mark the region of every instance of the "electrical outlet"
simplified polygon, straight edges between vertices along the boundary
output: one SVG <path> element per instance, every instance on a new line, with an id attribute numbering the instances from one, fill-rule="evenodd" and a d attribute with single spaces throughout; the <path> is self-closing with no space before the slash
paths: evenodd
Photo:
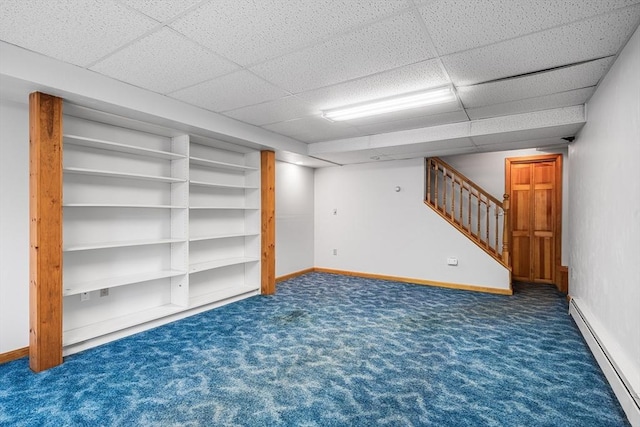
<path id="1" fill-rule="evenodd" d="M 458 260 L 457 258 L 449 257 L 451 258 L 447 258 L 447 265 L 452 266 L 457 266 L 458 264 Z"/>
<path id="2" fill-rule="evenodd" d="M 337 249 L 333 249 L 332 253 L 333 251 L 333 255 L 337 255 Z"/>
<path id="3" fill-rule="evenodd" d="M 107 288 L 105 288 L 100 290 L 100 297 L 107 297 L 109 294 L 109 289 Z"/>
<path id="4" fill-rule="evenodd" d="M 88 292 L 84 292 L 80 294 L 80 300 L 82 301 L 86 301 L 90 300 L 90 293 Z"/>

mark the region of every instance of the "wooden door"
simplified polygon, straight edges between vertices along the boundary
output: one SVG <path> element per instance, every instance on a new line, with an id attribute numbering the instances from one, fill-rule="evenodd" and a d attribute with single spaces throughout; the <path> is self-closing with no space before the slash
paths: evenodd
<path id="1" fill-rule="evenodd" d="M 510 195 L 511 209 L 512 274 L 514 280 L 539 283 L 556 283 L 556 273 L 561 263 L 561 206 L 562 158 L 561 154 L 506 159 L 506 193 Z"/>

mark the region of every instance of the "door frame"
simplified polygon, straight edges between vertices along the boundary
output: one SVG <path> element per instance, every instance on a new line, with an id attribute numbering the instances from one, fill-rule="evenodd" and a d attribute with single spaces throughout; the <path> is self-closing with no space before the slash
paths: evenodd
<path id="1" fill-rule="evenodd" d="M 563 153 L 550 154 L 533 156 L 513 157 L 505 158 L 505 192 L 512 200 L 511 183 L 511 166 L 514 164 L 527 164 L 553 161 L 555 166 L 555 178 L 554 187 L 556 190 L 555 197 L 556 209 L 554 221 L 555 241 L 552 277 L 555 285 L 559 290 L 562 285 L 561 275 L 562 265 L 562 214 L 563 206 L 562 202 L 563 162 Z M 513 229 L 512 212 L 510 209 L 508 213 L 509 217 L 509 241 L 513 243 Z"/>

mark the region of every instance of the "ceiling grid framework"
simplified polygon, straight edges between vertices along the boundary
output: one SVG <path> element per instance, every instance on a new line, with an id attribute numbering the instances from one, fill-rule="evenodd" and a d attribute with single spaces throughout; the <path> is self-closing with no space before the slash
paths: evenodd
<path id="1" fill-rule="evenodd" d="M 6 0 L 0 3 L 0 40 L 161 95 L 241 122 L 250 130 L 254 127 L 305 143 L 307 148 L 296 153 L 279 152 L 279 158 L 305 162 L 313 167 L 323 165 L 317 158 L 340 164 L 462 153 L 563 145 L 563 137 L 574 135 L 585 123 L 584 106 L 640 21 L 640 0 L 593 0 L 553 2 L 542 0 L 482 0 L 471 2 L 459 0 L 304 0 L 297 2 L 281 0 L 191 0 L 175 2 L 156 0 L 108 0 L 88 3 L 82 0 Z M 459 97 L 456 102 L 344 122 L 332 122 L 321 116 L 324 110 L 442 86 L 452 87 Z"/>

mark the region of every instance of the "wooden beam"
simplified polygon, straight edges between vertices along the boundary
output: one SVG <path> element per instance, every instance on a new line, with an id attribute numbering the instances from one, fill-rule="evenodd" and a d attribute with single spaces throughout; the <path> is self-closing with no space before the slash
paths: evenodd
<path id="1" fill-rule="evenodd" d="M 38 372 L 54 367 L 62 363 L 62 177 L 62 99 L 38 92 L 30 93 L 29 104 L 30 147 L 30 286 L 29 291 L 30 313 L 30 331 L 29 362 L 31 370 Z"/>
<path id="2" fill-rule="evenodd" d="M 276 293 L 275 268 L 275 153 L 272 151 L 262 151 L 261 154 L 261 293 L 265 295 L 270 295 Z"/>

